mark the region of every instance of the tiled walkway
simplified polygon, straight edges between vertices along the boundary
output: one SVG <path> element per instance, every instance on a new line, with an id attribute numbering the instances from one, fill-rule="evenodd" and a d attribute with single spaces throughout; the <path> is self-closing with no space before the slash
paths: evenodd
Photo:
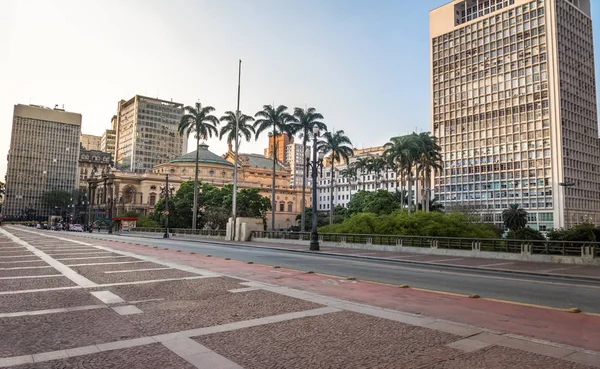
<path id="1" fill-rule="evenodd" d="M 111 242 L 63 237 L 61 233 L 38 232 L 16 227 L 0 229 L 0 317 L 0 367 L 24 368 L 212 368 L 419 368 L 562 368 L 583 369 L 600 368 L 600 357 L 596 353 L 570 347 L 543 343 L 438 319 L 365 305 L 271 284 L 230 277 L 222 273 L 174 262 L 164 250 L 156 250 L 153 256 L 111 247 Z M 200 258 L 194 255 L 170 252 L 182 258 Z"/>

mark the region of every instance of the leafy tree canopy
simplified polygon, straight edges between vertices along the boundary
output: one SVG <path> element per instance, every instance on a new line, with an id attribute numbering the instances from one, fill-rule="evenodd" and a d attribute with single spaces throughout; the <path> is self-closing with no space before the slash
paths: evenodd
<path id="1" fill-rule="evenodd" d="M 71 202 L 72 195 L 70 192 L 62 190 L 50 190 L 42 194 L 41 199 L 42 203 L 47 207 L 61 209 L 67 207 Z"/>
<path id="2" fill-rule="evenodd" d="M 394 194 L 386 190 L 380 190 L 373 192 L 361 191 L 354 194 L 348 205 L 348 209 L 350 213 L 365 213 L 384 214 L 388 214 L 399 208 L 399 204 Z"/>

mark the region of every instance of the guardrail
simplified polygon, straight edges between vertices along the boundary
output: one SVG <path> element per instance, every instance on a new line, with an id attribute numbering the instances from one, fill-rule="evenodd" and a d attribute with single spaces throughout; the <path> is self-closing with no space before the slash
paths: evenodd
<path id="1" fill-rule="evenodd" d="M 471 250 L 513 253 L 523 253 L 574 256 L 580 257 L 587 253 L 595 252 L 595 257 L 600 257 L 600 242 L 572 241 L 550 241 L 498 239 L 461 238 L 393 235 L 354 234 L 319 233 L 319 240 L 324 242 L 364 244 L 368 245 L 403 246 L 444 249 Z M 252 239 L 259 238 L 306 241 L 310 240 L 310 232 L 285 232 L 253 231 Z"/>
<path id="2" fill-rule="evenodd" d="M 207 236 L 211 236 L 215 237 L 219 236 L 226 237 L 226 230 L 215 230 L 199 229 L 195 230 L 183 228 L 169 228 L 169 233 L 175 235 L 188 235 Z M 133 228 L 128 232 L 145 233 L 164 233 L 165 229 L 163 228 Z"/>

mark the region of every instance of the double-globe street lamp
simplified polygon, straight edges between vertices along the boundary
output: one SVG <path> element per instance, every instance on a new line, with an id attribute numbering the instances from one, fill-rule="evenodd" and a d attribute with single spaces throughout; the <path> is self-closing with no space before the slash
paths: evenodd
<path id="1" fill-rule="evenodd" d="M 312 179 L 312 222 L 310 246 L 310 250 L 315 251 L 320 250 L 317 228 L 317 177 L 320 169 L 320 174 L 322 178 L 324 152 L 319 152 L 317 158 L 317 143 L 319 135 L 319 127 L 315 124 L 313 127 L 313 140 L 312 163 L 310 157 L 310 148 L 307 148 L 306 153 L 306 162 L 307 168 L 311 169 L 310 171 Z"/>
<path id="2" fill-rule="evenodd" d="M 160 187 L 161 193 L 160 191 L 160 196 L 165 198 L 165 209 L 164 213 L 165 217 L 165 232 L 163 236 L 163 238 L 169 238 L 168 228 L 169 228 L 168 222 L 169 216 L 169 196 L 173 194 L 174 190 L 174 186 L 171 184 L 169 187 L 169 178 L 168 174 L 165 175 L 166 183 L 161 185 Z"/>

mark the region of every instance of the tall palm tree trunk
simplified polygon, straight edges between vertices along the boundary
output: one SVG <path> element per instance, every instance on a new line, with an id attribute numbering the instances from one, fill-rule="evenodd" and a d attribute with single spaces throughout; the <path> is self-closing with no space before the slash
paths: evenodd
<path id="1" fill-rule="evenodd" d="M 192 229 L 195 230 L 197 229 L 197 220 L 198 200 L 198 189 L 199 185 L 198 180 L 198 172 L 199 162 L 198 164 L 199 156 L 199 144 L 200 138 L 197 132 L 196 154 L 195 163 L 194 187 L 193 206 L 192 225 Z"/>
<path id="2" fill-rule="evenodd" d="M 305 227 L 306 217 L 305 211 L 306 207 L 306 184 L 307 176 L 306 153 L 306 146 L 307 144 L 306 133 L 303 138 L 303 153 L 302 151 L 303 159 L 303 169 L 302 192 L 302 198 L 301 229 L 301 233 L 306 231 Z M 294 170 L 294 168 L 291 169 Z"/>
<path id="3" fill-rule="evenodd" d="M 407 189 L 408 207 L 408 211 L 409 215 L 411 213 L 412 197 L 412 168 L 409 168 L 407 176 Z"/>
<path id="4" fill-rule="evenodd" d="M 276 130 L 275 124 L 273 125 L 273 161 L 272 184 L 272 214 L 271 227 L 271 231 L 275 231 L 275 216 L 276 206 L 275 187 L 276 183 L 275 179 L 276 173 L 277 149 Z"/>
<path id="5" fill-rule="evenodd" d="M 330 199 L 330 224 L 333 224 L 334 206 L 333 208 L 334 188 L 334 161 L 332 157 L 331 172 L 331 181 L 330 190 L 331 194 Z"/>
<path id="6" fill-rule="evenodd" d="M 419 171 L 417 168 L 415 171 L 415 212 L 419 210 L 418 208 L 419 202 Z"/>

